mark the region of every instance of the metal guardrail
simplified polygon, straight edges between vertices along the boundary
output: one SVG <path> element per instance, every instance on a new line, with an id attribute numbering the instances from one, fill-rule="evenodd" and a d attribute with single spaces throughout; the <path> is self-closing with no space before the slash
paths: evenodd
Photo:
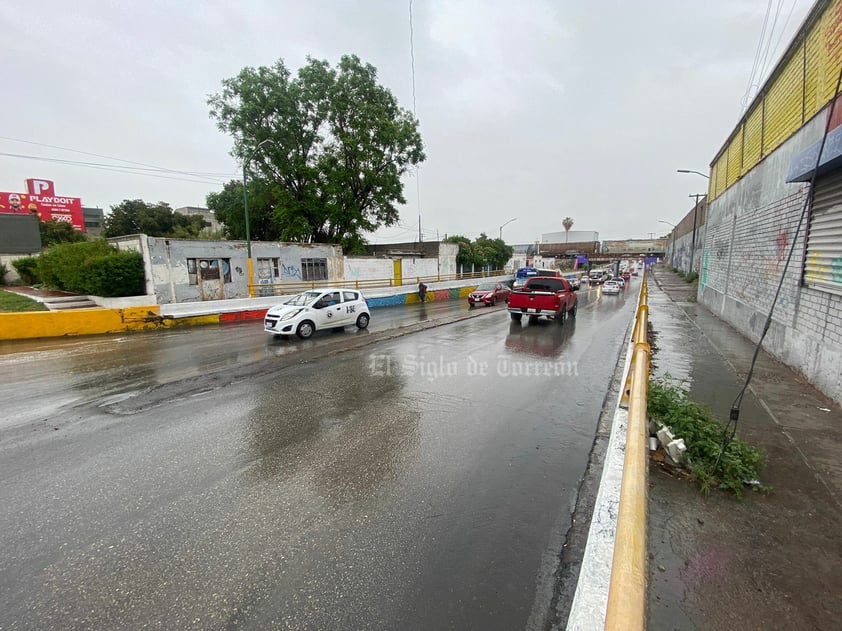
<path id="1" fill-rule="evenodd" d="M 251 296 L 277 296 L 297 294 L 306 291 L 329 287 L 361 290 L 375 288 L 415 286 L 422 282 L 427 283 L 462 280 L 467 280 L 507 275 L 504 270 L 492 270 L 492 271 L 434 275 L 428 276 L 405 277 L 398 283 L 392 278 L 337 281 L 326 281 L 290 282 L 266 284 L 254 284 L 249 286 L 249 292 Z"/>
<path id="2" fill-rule="evenodd" d="M 648 449 L 647 440 L 647 395 L 650 367 L 650 347 L 647 341 L 648 325 L 648 296 L 647 273 L 644 271 L 633 334 L 633 353 L 623 397 L 627 395 L 628 417 L 624 464 L 607 607 L 604 629 L 608 631 L 641 631 L 645 630 L 646 598 L 647 554 L 646 532 L 647 510 Z"/>

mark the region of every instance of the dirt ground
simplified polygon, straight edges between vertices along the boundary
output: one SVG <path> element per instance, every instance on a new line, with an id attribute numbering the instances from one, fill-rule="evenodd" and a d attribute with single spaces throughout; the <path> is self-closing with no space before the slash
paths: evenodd
<path id="1" fill-rule="evenodd" d="M 842 629 L 842 411 L 838 405 L 814 389 L 803 378 L 762 351 L 750 389 L 743 402 L 737 435 L 764 450 L 767 458 L 761 481 L 774 489 L 769 495 L 747 491 L 743 502 L 718 489 L 705 498 L 692 481 L 678 477 L 653 459 L 650 466 L 648 545 L 649 551 L 648 629 L 696 629 Z M 691 382 L 691 398 L 710 407 L 723 420 L 746 375 L 755 345 L 689 298 L 696 288 L 663 267 L 654 271 L 650 289 L 650 314 L 659 348 L 653 359 L 660 374 L 676 368 L 680 360 Z M 678 347 L 688 361 L 669 356 Z M 662 331 L 672 338 L 667 346 Z"/>

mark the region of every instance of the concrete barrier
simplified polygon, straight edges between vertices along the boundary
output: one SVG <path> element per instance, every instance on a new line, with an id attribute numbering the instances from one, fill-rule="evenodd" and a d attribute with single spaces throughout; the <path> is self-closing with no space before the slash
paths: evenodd
<path id="1" fill-rule="evenodd" d="M 262 319 L 268 309 L 280 302 L 282 298 L 277 296 L 158 305 L 142 305 L 143 300 L 149 300 L 148 296 L 111 299 L 92 298 L 99 304 L 108 305 L 108 308 L 46 312 L 0 313 L 0 340 L 27 339 L 113 333 Z M 371 308 L 420 303 L 415 285 L 379 288 L 362 291 Z M 479 284 L 477 279 L 433 282 L 428 285 L 427 302 L 465 298 Z M 483 282 L 498 282 L 511 277 L 506 276 L 479 279 Z"/>
<path id="2" fill-rule="evenodd" d="M 50 312 L 0 313 L 0 340 L 86 335 L 146 330 L 158 328 L 162 325 L 158 305 L 120 309 L 87 309 Z"/>

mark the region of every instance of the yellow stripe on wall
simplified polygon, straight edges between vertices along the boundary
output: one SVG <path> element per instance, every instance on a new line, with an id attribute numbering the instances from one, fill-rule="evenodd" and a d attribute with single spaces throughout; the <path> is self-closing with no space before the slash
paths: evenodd
<path id="1" fill-rule="evenodd" d="M 731 139 L 711 166 L 709 197 L 710 202 L 720 195 L 743 175 L 790 138 L 809 120 L 826 106 L 834 96 L 839 71 L 842 66 L 842 0 L 832 0 L 821 16 L 813 22 L 807 32 L 798 32 L 793 41 L 798 42 L 783 65 L 778 65 L 773 72 L 774 79 L 752 104 L 749 113 L 735 130 Z"/>

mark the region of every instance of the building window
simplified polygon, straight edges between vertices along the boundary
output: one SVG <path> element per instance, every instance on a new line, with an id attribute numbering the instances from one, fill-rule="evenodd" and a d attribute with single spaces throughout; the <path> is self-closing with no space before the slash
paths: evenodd
<path id="1" fill-rule="evenodd" d="M 222 279 L 224 283 L 232 283 L 230 263 L 230 259 L 226 258 L 220 259 L 205 259 L 187 258 L 189 285 L 199 285 L 199 279 L 206 280 Z"/>
<path id="2" fill-rule="evenodd" d="M 327 259 L 323 258 L 301 258 L 301 265 L 302 281 L 322 281 L 328 279 L 327 268 Z"/>
<path id="3" fill-rule="evenodd" d="M 257 275 L 258 279 L 267 279 L 271 282 L 275 282 L 281 277 L 280 270 L 280 258 L 257 258 Z"/>

